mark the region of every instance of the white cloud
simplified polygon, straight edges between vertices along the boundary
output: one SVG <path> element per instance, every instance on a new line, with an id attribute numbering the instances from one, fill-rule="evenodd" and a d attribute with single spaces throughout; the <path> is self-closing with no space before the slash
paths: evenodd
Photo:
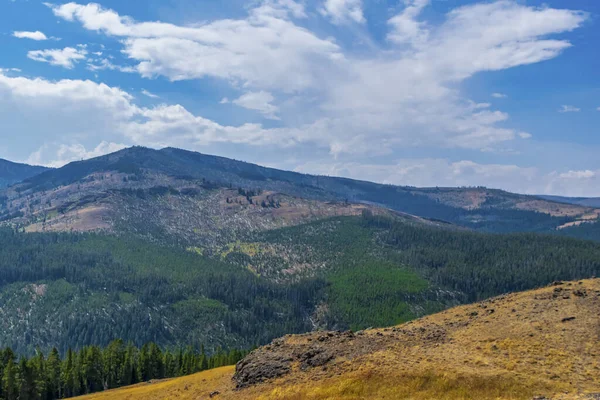
<path id="1" fill-rule="evenodd" d="M 417 20 L 423 9 L 430 4 L 430 0 L 404 0 L 405 6 L 403 11 L 390 19 L 388 23 L 392 28 L 388 35 L 388 40 L 401 44 L 410 44 L 416 46 L 422 45 L 428 39 L 429 33 L 425 23 Z"/>
<path id="2" fill-rule="evenodd" d="M 505 94 L 496 92 L 497 93 L 492 93 L 492 95 L 491 96 L 495 98 L 502 99 L 500 98 L 505 98 L 509 97 Z"/>
<path id="3" fill-rule="evenodd" d="M 113 64 L 109 59 L 105 58 L 100 58 L 102 59 L 88 60 L 87 68 L 91 71 L 110 70 L 116 70 L 121 72 L 130 73 L 136 72 L 136 68 L 129 66 L 122 66 Z"/>
<path id="4" fill-rule="evenodd" d="M 428 159 L 403 159 L 391 164 L 376 164 L 342 163 L 328 164 L 310 163 L 299 166 L 296 170 L 300 172 L 347 177 L 389 184 L 425 187 L 440 186 L 469 186 L 510 187 L 520 192 L 538 177 L 538 171 L 534 168 L 522 168 L 515 165 L 489 164 L 479 164 L 469 160 L 454 161 L 426 158 Z"/>
<path id="5" fill-rule="evenodd" d="M 201 150 L 204 146 L 215 143 L 234 143 L 242 145 L 289 147 L 308 142 L 327 144 L 329 139 L 322 138 L 328 127 L 316 124 L 300 129 L 283 128 L 277 129 L 266 129 L 259 124 L 246 124 L 239 126 L 226 126 L 194 114 L 179 105 L 161 105 L 147 108 L 135 105 L 133 97 L 121 89 L 90 81 L 74 80 L 52 81 L 19 77 L 9 77 L 0 73 L 0 119 L 8 130 L 26 132 L 43 131 L 46 142 L 33 152 L 26 161 L 35 164 L 59 166 L 71 161 L 98 156 L 118 150 L 128 145 L 139 144 L 154 147 L 175 146 Z M 600 195 L 600 187 L 597 183 L 600 171 L 578 170 L 546 173 L 536 168 L 526 168 L 510 164 L 482 164 L 467 160 L 453 160 L 424 158 L 399 160 L 390 164 L 378 164 L 366 162 L 300 162 L 297 171 L 357 178 L 393 184 L 423 186 L 470 186 L 479 185 L 504 188 L 517 192 L 559 194 L 578 196 Z M 380 143 L 366 136 L 349 139 L 348 143 L 339 142 L 339 146 L 381 148 Z M 98 142 L 98 138 L 106 138 L 106 132 L 119 132 L 118 136 Z M 61 143 L 66 138 L 73 138 L 67 143 Z M 89 137 L 88 144 L 80 142 Z"/>
<path id="6" fill-rule="evenodd" d="M 38 120 L 44 120 L 44 128 L 55 137 L 97 137 L 111 143 L 141 144 L 158 147 L 169 145 L 201 150 L 211 144 L 233 144 L 247 151 L 243 146 L 288 147 L 300 145 L 320 154 L 331 153 L 329 159 L 344 160 L 349 155 L 360 155 L 361 163 L 343 167 L 358 174 L 392 180 L 395 176 L 386 169 L 371 167 L 379 155 L 412 148 L 447 150 L 457 148 L 515 155 L 531 134 L 511 126 L 510 115 L 486 103 L 473 102 L 461 90 L 461 83 L 478 73 L 528 65 L 557 57 L 572 44 L 557 35 L 578 28 L 587 16 L 577 11 L 527 6 L 515 1 L 487 2 L 456 8 L 435 23 L 425 21 L 426 0 L 404 1 L 402 10 L 389 21 L 389 42 L 357 51 L 343 48 L 343 41 L 319 35 L 299 25 L 299 19 L 311 18 L 300 2 L 289 0 L 269 0 L 256 3 L 244 18 L 218 20 L 183 26 L 166 23 L 137 21 L 95 4 L 82 5 L 70 3 L 51 8 L 58 17 L 81 24 L 86 29 L 117 38 L 133 67 L 119 67 L 98 55 L 87 60 L 90 69 L 134 70 L 144 77 L 162 76 L 172 80 L 215 78 L 230 84 L 232 89 L 245 94 L 235 100 L 223 99 L 221 103 L 232 103 L 282 120 L 277 129 L 247 123 L 234 126 L 204 118 L 175 103 L 146 108 L 136 105 L 132 96 L 121 89 L 87 81 L 52 81 L 0 76 L 0 121 L 24 127 L 26 116 L 16 121 L 9 110 L 24 109 Z M 435 172 L 430 177 L 432 185 L 437 172 L 442 180 L 456 184 L 486 184 L 485 179 L 510 188 L 511 180 L 554 182 L 563 182 L 559 171 L 551 180 L 541 173 L 511 165 L 482 165 L 464 161 L 438 161 L 416 163 L 404 161 L 389 167 L 419 171 L 422 181 L 427 183 L 427 165 Z M 92 150 L 100 140 L 93 141 L 74 140 Z M 324 2 L 320 11 L 324 11 L 326 3 L 347 5 L 361 2 Z M 361 21 L 346 14 L 346 21 Z M 496 93 L 491 97 L 504 98 L 504 94 Z M 106 132 L 118 132 L 109 139 Z"/>
<path id="7" fill-rule="evenodd" d="M 584 170 L 574 171 L 572 170 L 565 173 L 563 173 L 559 174 L 559 177 L 565 179 L 592 179 L 597 177 L 597 173 L 593 171 L 589 170 Z"/>
<path id="8" fill-rule="evenodd" d="M 41 41 L 48 40 L 47 36 L 42 32 L 40 31 L 33 31 L 35 32 L 27 31 L 15 31 L 14 33 L 13 31 L 13 36 L 17 38 L 24 38 L 33 40 L 37 41 Z"/>
<path id="9" fill-rule="evenodd" d="M 560 109 L 559 110 L 560 113 L 564 113 L 579 112 L 581 111 L 581 109 L 577 107 L 570 105 L 562 105 Z"/>
<path id="10" fill-rule="evenodd" d="M 123 51 L 129 58 L 138 62 L 137 70 L 144 77 L 163 75 L 174 81 L 207 77 L 214 77 L 228 80 L 233 83 L 256 87 L 274 87 L 288 91 L 294 91 L 317 86 L 321 80 L 321 71 L 313 66 L 340 56 L 338 46 L 331 40 L 319 38 L 311 32 L 294 24 L 288 17 L 302 15 L 302 8 L 292 0 L 263 2 L 260 7 L 252 9 L 247 19 L 235 20 L 221 20 L 194 27 L 186 27 L 160 22 L 137 22 L 93 3 L 86 5 L 71 3 L 51 7 L 56 15 L 69 21 L 79 21 L 88 29 L 123 38 L 125 46 Z"/>
<path id="11" fill-rule="evenodd" d="M 0 119 L 6 128 L 19 132 L 43 132 L 47 142 L 52 143 L 70 138 L 107 138 L 107 132 L 115 132 L 113 141 L 106 142 L 125 143 L 157 147 L 175 146 L 196 149 L 215 143 L 232 143 L 259 146 L 263 145 L 285 147 L 296 143 L 297 132 L 292 129 L 265 129 L 259 124 L 245 124 L 238 126 L 226 126 L 193 114 L 181 105 L 159 105 L 148 108 L 135 105 L 133 96 L 121 89 L 90 81 L 76 80 L 51 81 L 38 78 L 10 77 L 0 73 Z M 46 157 L 35 162 L 47 164 L 58 161 Z M 80 157 L 78 153 L 72 152 L 75 158 Z M 58 160 L 68 159 L 64 154 Z"/>
<path id="12" fill-rule="evenodd" d="M 124 149 L 127 145 L 103 141 L 94 148 L 88 151 L 83 145 L 78 143 L 66 145 L 67 144 L 53 145 L 44 145 L 36 151 L 31 154 L 25 162 L 31 165 L 40 165 L 57 168 L 74 161 L 78 161 L 97 157 Z"/>
<path id="13" fill-rule="evenodd" d="M 520 138 L 525 139 L 529 139 L 533 136 L 529 133 L 525 132 L 519 132 L 518 134 Z"/>
<path id="14" fill-rule="evenodd" d="M 389 184 L 423 187 L 446 186 L 450 187 L 463 186 L 483 186 L 493 188 L 500 188 L 514 192 L 528 194 L 559 194 L 569 196 L 600 196 L 600 187 L 588 183 L 597 181 L 600 176 L 600 171 L 569 171 L 564 173 L 556 172 L 546 173 L 536 168 L 526 168 L 508 164 L 482 164 L 467 160 L 453 161 L 445 159 L 427 159 L 403 159 L 391 164 L 338 163 L 328 164 L 314 162 L 301 165 L 295 169 L 299 172 L 335 176 L 347 177 Z M 587 184 L 582 185 L 582 181 Z"/>
<path id="15" fill-rule="evenodd" d="M 278 107 L 272 104 L 274 98 L 271 93 L 264 91 L 260 91 L 258 92 L 249 92 L 244 94 L 237 99 L 233 100 L 232 103 L 248 109 L 257 111 L 264 115 L 266 118 L 278 120 L 279 118 L 276 114 L 278 110 Z"/>
<path id="16" fill-rule="evenodd" d="M 454 87 L 478 72 L 499 70 L 543 61 L 557 56 L 571 44 L 567 41 L 547 38 L 552 34 L 573 30 L 582 24 L 587 15 L 576 11 L 529 7 L 508 0 L 458 7 L 450 12 L 442 24 L 434 26 L 416 21 L 429 0 L 406 0 L 404 11 L 390 21 L 390 41 L 410 45 L 409 49 L 381 51 L 369 56 L 356 57 L 345 53 L 331 38 L 323 39 L 296 24 L 291 18 L 307 16 L 292 9 L 293 1 L 268 1 L 249 11 L 248 18 L 236 20 L 219 20 L 194 26 L 181 26 L 157 22 L 137 22 L 94 4 L 82 5 L 71 3 L 52 8 L 56 15 L 67 20 L 80 22 L 87 29 L 123 38 L 125 55 L 138 62 L 136 69 L 144 77 L 163 75 L 172 80 L 212 77 L 224 79 L 237 88 L 244 87 L 248 93 L 293 93 L 301 109 L 286 110 L 283 103 L 277 115 L 287 127 L 281 143 L 288 143 L 288 139 L 328 147 L 332 155 L 364 153 L 376 154 L 389 153 L 396 147 L 417 146 L 456 147 L 489 151 L 498 143 L 529 137 L 526 133 L 500 125 L 509 119 L 508 114 L 467 100 Z M 275 115 L 270 101 L 252 102 L 253 108 L 267 115 Z M 273 131 L 257 130 L 270 136 Z"/>
<path id="17" fill-rule="evenodd" d="M 141 93 L 146 96 L 150 98 L 156 99 L 161 97 L 145 89 L 142 89 Z"/>
<path id="18" fill-rule="evenodd" d="M 330 18 L 334 24 L 343 24 L 351 22 L 358 23 L 364 23 L 365 19 L 363 13 L 363 9 L 362 0 L 325 0 L 320 10 L 321 14 Z"/>
<path id="19" fill-rule="evenodd" d="M 63 49 L 53 49 L 29 51 L 27 57 L 35 61 L 48 63 L 52 65 L 59 66 L 69 69 L 74 69 L 75 63 L 86 59 L 87 53 L 84 47 L 72 48 L 74 47 L 67 47 Z"/>

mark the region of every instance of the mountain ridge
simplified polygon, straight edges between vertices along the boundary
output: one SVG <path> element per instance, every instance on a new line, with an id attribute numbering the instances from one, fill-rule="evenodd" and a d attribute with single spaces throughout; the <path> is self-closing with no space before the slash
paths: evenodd
<path id="1" fill-rule="evenodd" d="M 269 192 L 322 203 L 330 202 L 351 203 L 388 209 L 398 212 L 487 232 L 554 232 L 566 228 L 564 235 L 578 230 L 580 225 L 596 222 L 600 216 L 600 209 L 591 207 L 547 200 L 534 196 L 516 194 L 497 189 L 477 188 L 420 188 L 388 185 L 343 178 L 304 174 L 264 167 L 241 161 L 173 148 L 157 150 L 141 147 L 132 147 L 110 154 L 83 161 L 74 162 L 58 169 L 46 171 L 0 192 L 12 206 L 5 209 L 2 219 L 11 220 L 13 215 L 19 215 L 18 224 L 27 226 L 37 222 L 41 214 L 51 214 L 65 203 L 76 203 L 84 196 L 105 195 L 111 189 L 147 189 L 151 187 L 199 187 L 217 189 L 242 189 L 251 192 Z M 33 197 L 34 201 L 22 201 L 27 196 Z M 595 239 L 596 233 L 587 234 Z"/>
<path id="2" fill-rule="evenodd" d="M 17 163 L 3 159 L 0 159 L 0 188 L 6 187 L 19 182 L 48 170 L 50 168 L 39 166 L 33 166 L 22 163 Z"/>

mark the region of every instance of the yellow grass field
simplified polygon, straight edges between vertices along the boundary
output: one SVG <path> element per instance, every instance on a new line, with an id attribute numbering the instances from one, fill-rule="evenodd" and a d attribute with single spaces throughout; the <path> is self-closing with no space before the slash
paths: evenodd
<path id="1" fill-rule="evenodd" d="M 504 296 L 481 303 L 456 308 L 393 328 L 371 330 L 349 338 L 317 340 L 322 333 L 286 337 L 276 346 L 269 346 L 254 353 L 256 361 L 266 354 L 294 354 L 318 346 L 342 354 L 326 365 L 305 370 L 294 360 L 290 372 L 279 378 L 236 390 L 232 378 L 235 368 L 227 367 L 187 377 L 144 384 L 80 398 L 97 400 L 110 399 L 121 400 L 208 399 L 211 393 L 220 392 L 212 398 L 244 400 L 254 399 L 309 400 L 341 399 L 482 400 L 531 400 L 538 395 L 551 399 L 598 399 L 600 392 L 600 279 L 577 282 L 563 283 L 533 291 Z"/>

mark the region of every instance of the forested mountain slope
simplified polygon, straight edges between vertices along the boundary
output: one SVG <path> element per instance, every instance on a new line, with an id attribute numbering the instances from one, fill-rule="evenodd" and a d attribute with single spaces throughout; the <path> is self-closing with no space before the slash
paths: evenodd
<path id="1" fill-rule="evenodd" d="M 516 290 L 533 288 L 560 279 L 574 279 L 597 276 L 600 271 L 600 244 L 568 238 L 530 234 L 496 235 L 454 230 L 367 213 L 363 216 L 326 219 L 297 226 L 265 231 L 212 249 L 165 247 L 139 239 L 92 234 L 64 233 L 17 233 L 8 229 L 0 232 L 0 324 L 0 347 L 9 345 L 17 351 L 30 354 L 37 347 L 47 350 L 55 345 L 63 353 L 67 348 L 93 344 L 105 345 L 117 337 L 140 345 L 151 341 L 163 346 L 206 344 L 208 351 L 220 346 L 227 348 L 248 348 L 288 333 L 299 333 L 316 329 L 356 329 L 397 324 L 462 303 Z"/>
<path id="2" fill-rule="evenodd" d="M 0 159 L 0 189 L 19 182 L 48 170 L 48 168 L 36 166 L 32 166 L 25 164 L 14 163 L 6 160 Z"/>

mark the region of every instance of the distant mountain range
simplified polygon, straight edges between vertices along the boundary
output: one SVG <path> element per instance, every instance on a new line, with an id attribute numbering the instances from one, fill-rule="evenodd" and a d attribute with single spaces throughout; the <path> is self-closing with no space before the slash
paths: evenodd
<path id="1" fill-rule="evenodd" d="M 600 207 L 600 197 L 593 198 L 581 197 L 569 197 L 546 195 L 538 195 L 537 197 L 556 202 L 579 205 L 587 207 Z"/>
<path id="2" fill-rule="evenodd" d="M 48 170 L 48 168 L 16 163 L 1 159 L 0 160 L 0 188 L 8 186 L 19 182 Z"/>

